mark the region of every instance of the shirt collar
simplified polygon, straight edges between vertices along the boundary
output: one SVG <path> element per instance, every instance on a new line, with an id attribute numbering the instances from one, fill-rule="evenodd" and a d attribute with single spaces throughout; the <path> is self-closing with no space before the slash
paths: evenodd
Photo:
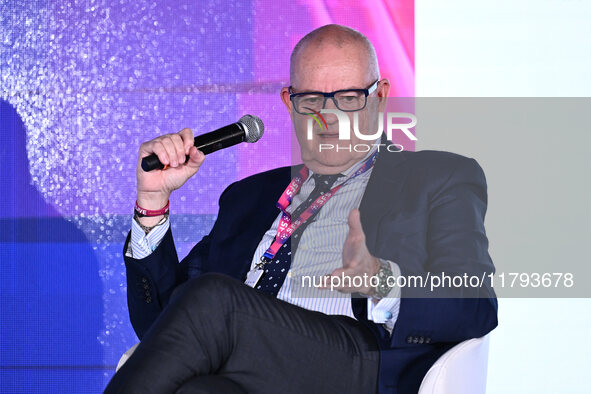
<path id="1" fill-rule="evenodd" d="M 378 144 L 373 144 L 372 147 L 365 156 L 353 165 L 347 169 L 341 172 L 341 176 L 337 179 L 337 183 L 338 182 L 350 176 L 362 166 L 365 162 L 378 148 Z M 314 172 L 309 169 L 309 175 L 307 180 L 310 180 Z"/>

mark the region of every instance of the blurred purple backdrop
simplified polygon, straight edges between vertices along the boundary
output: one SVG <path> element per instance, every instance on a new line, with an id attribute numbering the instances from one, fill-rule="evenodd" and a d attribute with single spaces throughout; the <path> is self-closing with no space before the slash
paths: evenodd
<path id="1" fill-rule="evenodd" d="M 280 87 L 289 85 L 289 55 L 296 42 L 309 31 L 327 23 L 340 23 L 357 29 L 367 35 L 377 48 L 382 76 L 392 81 L 392 96 L 414 97 L 414 4 L 413 0 L 358 2 L 350 0 L 300 1 L 186 1 L 148 2 L 52 1 L 0 1 L 0 151 L 3 162 L 0 190 L 8 195 L 0 200 L 0 385 L 9 392 L 101 392 L 122 352 L 137 341 L 127 317 L 125 274 L 121 251 L 130 223 L 135 193 L 135 166 L 140 142 L 190 126 L 197 135 L 233 122 L 247 112 L 261 117 L 266 125 L 265 137 L 257 144 L 227 149 L 210 156 L 198 174 L 171 198 L 173 231 L 181 257 L 206 233 L 215 219 L 219 194 L 229 183 L 254 173 L 293 163 L 289 118 L 279 98 Z"/>

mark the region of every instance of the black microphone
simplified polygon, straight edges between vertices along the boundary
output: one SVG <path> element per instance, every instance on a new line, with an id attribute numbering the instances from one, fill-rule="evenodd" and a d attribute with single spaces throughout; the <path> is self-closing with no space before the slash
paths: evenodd
<path id="1" fill-rule="evenodd" d="M 235 145 L 242 142 L 254 143 L 262 137 L 264 130 L 264 125 L 260 118 L 252 115 L 245 115 L 237 122 L 223 127 L 214 131 L 195 137 L 194 142 L 194 146 L 206 155 L 215 151 Z M 141 164 L 142 169 L 147 172 L 156 169 L 163 169 L 164 167 L 155 153 L 143 158 Z M 186 155 L 186 161 L 190 157 Z"/>

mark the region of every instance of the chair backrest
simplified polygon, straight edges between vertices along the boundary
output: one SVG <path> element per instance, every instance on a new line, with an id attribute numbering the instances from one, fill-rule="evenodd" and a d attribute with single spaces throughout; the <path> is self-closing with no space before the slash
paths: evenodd
<path id="1" fill-rule="evenodd" d="M 423 380 L 419 390 L 419 394 L 485 394 L 487 374 L 489 341 L 489 334 L 483 337 L 464 341 L 455 346 L 441 356 L 428 371 Z"/>

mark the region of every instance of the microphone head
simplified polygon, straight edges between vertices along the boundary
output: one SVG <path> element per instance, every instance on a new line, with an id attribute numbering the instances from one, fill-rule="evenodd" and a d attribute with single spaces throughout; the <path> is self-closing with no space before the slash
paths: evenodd
<path id="1" fill-rule="evenodd" d="M 264 130 L 264 125 L 261 119 L 256 116 L 250 115 L 247 114 L 241 117 L 239 121 L 244 127 L 246 136 L 245 142 L 253 143 L 257 141 L 262 137 Z"/>

